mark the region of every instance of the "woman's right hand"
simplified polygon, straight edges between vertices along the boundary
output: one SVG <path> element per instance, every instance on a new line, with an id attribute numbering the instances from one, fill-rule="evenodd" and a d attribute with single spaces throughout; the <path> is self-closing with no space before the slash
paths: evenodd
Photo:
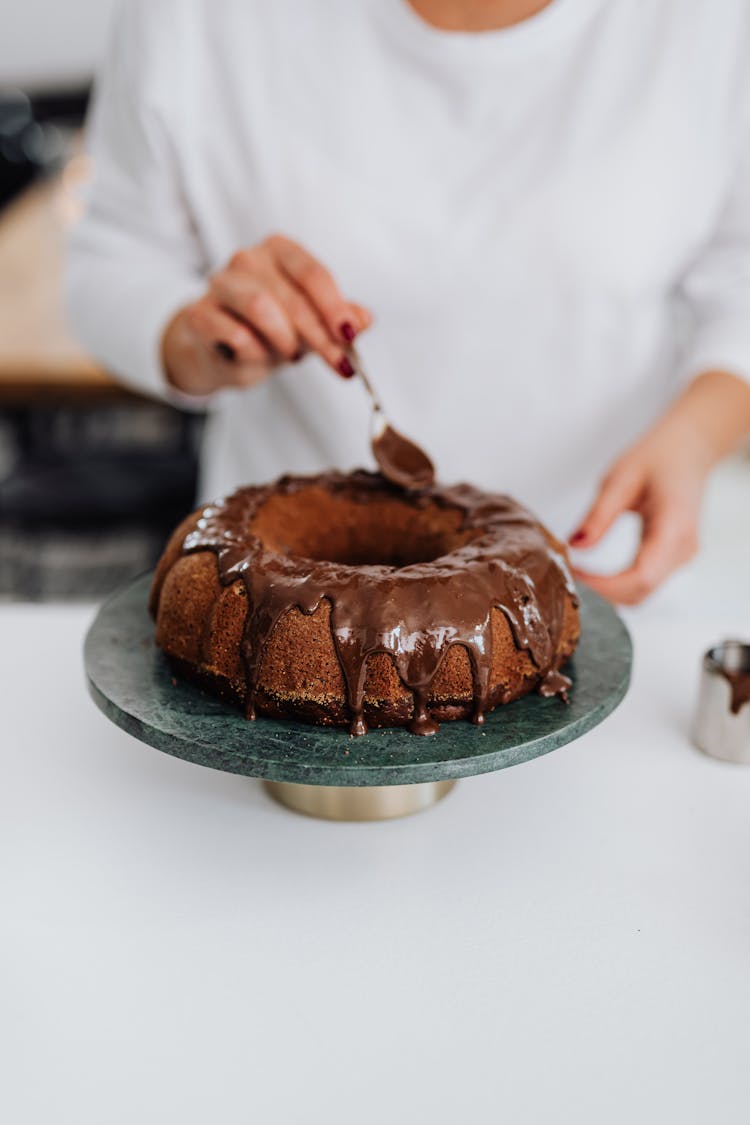
<path id="1" fill-rule="evenodd" d="M 162 339 L 162 362 L 170 384 L 185 393 L 203 397 L 223 387 L 247 387 L 259 383 L 280 365 L 300 359 L 308 352 L 316 352 L 338 374 L 347 378 L 355 373 L 344 351 L 357 334 L 371 325 L 373 319 L 367 310 L 344 299 L 329 271 L 300 245 L 280 235 L 273 235 L 254 247 L 238 251 L 224 269 L 211 277 L 206 295 L 178 311 L 167 326 Z"/>

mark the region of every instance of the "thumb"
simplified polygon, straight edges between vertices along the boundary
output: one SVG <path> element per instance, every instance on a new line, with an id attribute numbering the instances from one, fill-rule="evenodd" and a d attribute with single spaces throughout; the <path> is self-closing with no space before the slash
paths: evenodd
<path id="1" fill-rule="evenodd" d="M 361 332 L 371 327 L 373 321 L 373 317 L 371 313 L 366 307 L 356 304 L 350 304 L 356 316 L 357 324 L 357 331 Z"/>
<path id="2" fill-rule="evenodd" d="M 597 543 L 622 513 L 632 509 L 638 499 L 642 485 L 641 474 L 629 466 L 623 465 L 614 467 L 601 484 L 599 492 L 592 506 L 579 527 L 569 539 L 569 545 L 580 548 L 589 548 Z"/>

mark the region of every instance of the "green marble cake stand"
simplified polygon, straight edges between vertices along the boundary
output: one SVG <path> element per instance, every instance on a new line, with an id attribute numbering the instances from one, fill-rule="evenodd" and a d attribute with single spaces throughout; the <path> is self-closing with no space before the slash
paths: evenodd
<path id="1" fill-rule="evenodd" d="M 295 810 L 333 819 L 385 819 L 427 807 L 448 792 L 458 778 L 498 770 L 533 759 L 569 743 L 601 722 L 623 698 L 629 685 L 632 650 L 627 629 L 610 605 L 586 588 L 581 590 L 582 639 L 566 670 L 574 681 L 569 704 L 532 695 L 495 710 L 481 728 L 463 720 L 444 724 L 434 737 L 417 737 L 401 729 L 371 730 L 365 737 L 353 738 L 345 731 L 263 718 L 249 723 L 239 711 L 175 676 L 153 640 L 153 624 L 146 609 L 151 576 L 145 574 L 102 606 L 86 637 L 84 656 L 90 691 L 96 704 L 114 722 L 141 741 L 177 757 L 212 768 L 263 779 L 274 797 Z"/>

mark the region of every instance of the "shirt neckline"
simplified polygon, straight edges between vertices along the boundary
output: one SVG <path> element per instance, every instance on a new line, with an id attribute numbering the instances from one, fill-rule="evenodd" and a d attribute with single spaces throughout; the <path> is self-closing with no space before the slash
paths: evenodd
<path id="1" fill-rule="evenodd" d="M 559 40 L 577 27 L 601 0 L 554 0 L 539 12 L 520 22 L 504 28 L 481 31 L 454 31 L 435 27 L 422 18 L 406 0 L 375 0 L 374 9 L 379 18 L 398 34 L 401 43 L 422 54 L 449 62 L 454 59 L 459 64 L 488 62 L 492 63 L 508 55 L 514 56 L 538 51 Z"/>

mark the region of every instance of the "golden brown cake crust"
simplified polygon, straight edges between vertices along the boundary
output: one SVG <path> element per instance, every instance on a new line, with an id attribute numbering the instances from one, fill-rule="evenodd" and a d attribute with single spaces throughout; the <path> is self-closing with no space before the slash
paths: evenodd
<path id="1" fill-rule="evenodd" d="M 481 721 L 486 711 L 536 689 L 561 695 L 567 683 L 558 671 L 576 646 L 579 630 L 577 600 L 562 547 L 527 511 L 508 499 L 461 486 L 451 489 L 430 488 L 415 495 L 401 493 L 373 474 L 361 473 L 285 479 L 264 488 L 242 489 L 231 498 L 193 513 L 175 530 L 158 565 L 152 589 L 151 608 L 156 620 L 156 641 L 182 673 L 250 711 L 334 725 L 349 725 L 360 734 L 367 726 L 408 725 L 419 733 L 431 733 L 439 720 L 472 717 Z"/>

